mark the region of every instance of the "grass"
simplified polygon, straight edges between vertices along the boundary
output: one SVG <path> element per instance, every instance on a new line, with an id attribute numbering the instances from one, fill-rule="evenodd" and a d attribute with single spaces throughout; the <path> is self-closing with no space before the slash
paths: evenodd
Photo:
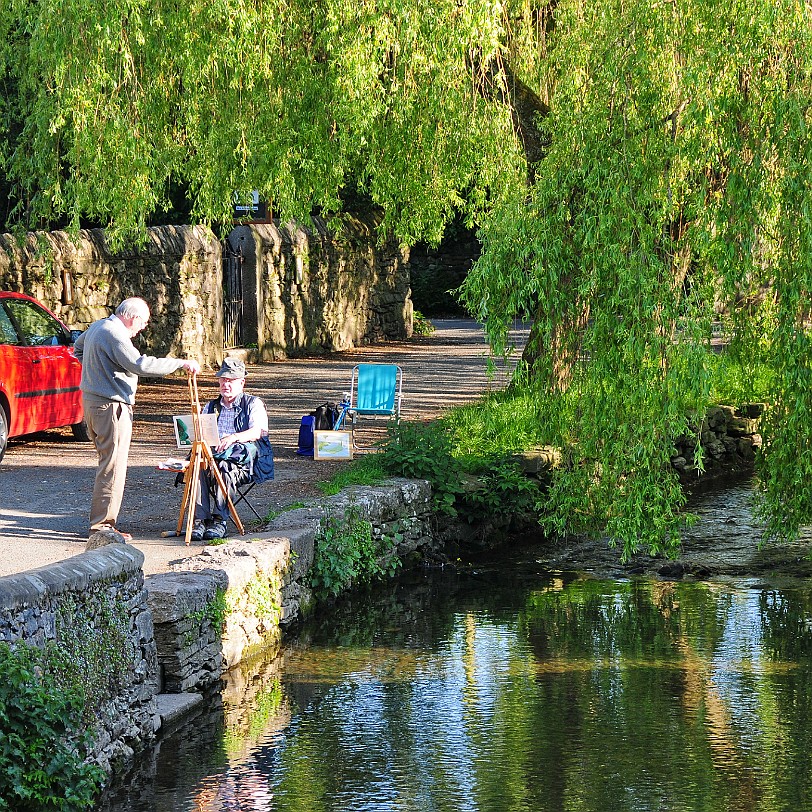
<path id="1" fill-rule="evenodd" d="M 345 488 L 354 485 L 366 485 L 373 486 L 378 484 L 388 476 L 379 454 L 366 454 L 351 462 L 347 467 L 343 467 L 329 480 L 317 483 L 317 487 L 327 496 L 335 495 Z"/>

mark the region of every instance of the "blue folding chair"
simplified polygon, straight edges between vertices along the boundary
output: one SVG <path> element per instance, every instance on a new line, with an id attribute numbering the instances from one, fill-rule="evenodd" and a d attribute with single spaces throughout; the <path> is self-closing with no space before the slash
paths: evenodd
<path id="1" fill-rule="evenodd" d="M 353 368 L 351 383 L 349 413 L 353 423 L 353 444 L 359 448 L 356 437 L 360 417 L 384 417 L 397 420 L 400 418 L 403 373 L 401 368 L 394 364 L 359 364 Z"/>

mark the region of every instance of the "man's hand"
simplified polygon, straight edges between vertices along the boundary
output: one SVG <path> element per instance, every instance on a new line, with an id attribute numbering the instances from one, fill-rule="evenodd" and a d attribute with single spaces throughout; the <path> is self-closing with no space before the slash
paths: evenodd
<path id="1" fill-rule="evenodd" d="M 220 452 L 224 451 L 229 447 L 235 443 L 240 441 L 236 433 L 234 434 L 228 435 L 221 438 L 219 443 L 216 447 L 216 451 Z"/>
<path id="2" fill-rule="evenodd" d="M 195 375 L 199 373 L 201 369 L 200 364 L 195 360 L 191 359 L 187 359 L 183 364 L 183 368 L 189 373 Z"/>

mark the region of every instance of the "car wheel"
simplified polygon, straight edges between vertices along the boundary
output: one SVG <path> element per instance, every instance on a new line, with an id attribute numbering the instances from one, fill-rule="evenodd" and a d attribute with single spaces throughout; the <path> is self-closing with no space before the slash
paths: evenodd
<path id="1" fill-rule="evenodd" d="M 0 405 L 0 461 L 3 457 L 8 443 L 8 420 L 4 408 Z"/>
<path id="2" fill-rule="evenodd" d="M 75 440 L 86 442 L 90 439 L 86 422 L 87 421 L 83 420 L 70 426 Z"/>

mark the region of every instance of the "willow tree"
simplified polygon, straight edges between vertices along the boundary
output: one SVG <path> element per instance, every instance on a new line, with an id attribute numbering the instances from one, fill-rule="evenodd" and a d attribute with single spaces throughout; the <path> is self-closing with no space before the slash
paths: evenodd
<path id="1" fill-rule="evenodd" d="M 536 322 L 529 362 L 553 440 L 571 448 L 577 458 L 554 487 L 552 525 L 564 529 L 583 515 L 583 525 L 623 539 L 629 552 L 642 539 L 656 548 L 676 543 L 681 497 L 668 462 L 674 437 L 699 430 L 710 392 L 708 348 L 713 318 L 722 318 L 745 375 L 757 367 L 769 369 L 769 407 L 765 422 L 761 480 L 769 532 L 789 536 L 812 517 L 812 394 L 810 390 L 809 296 L 812 283 L 812 190 L 810 186 L 812 71 L 812 6 L 802 2 L 559 2 L 546 61 L 555 67 L 550 113 L 540 122 L 547 146 L 529 189 L 517 189 L 496 201 L 482 227 L 484 255 L 466 284 L 466 302 L 485 319 L 498 345 L 512 316 L 531 312 Z"/>
<path id="2" fill-rule="evenodd" d="M 169 205 L 173 184 L 188 186 L 197 220 L 227 222 L 233 196 L 257 188 L 281 218 L 340 211 L 343 190 L 355 186 L 384 211 L 383 229 L 407 243 L 439 240 L 449 219 L 460 213 L 479 227 L 484 253 L 464 287 L 464 299 L 499 351 L 514 317 L 533 317 L 533 333 L 524 361 L 549 441 L 568 449 L 571 461 L 554 484 L 547 516 L 552 528 L 606 531 L 631 551 L 641 541 L 659 550 L 676 542 L 682 497 L 668 460 L 674 438 L 697 427 L 709 399 L 708 354 L 711 321 L 723 313 L 735 353 L 745 366 L 756 358 L 772 371 L 762 479 L 771 531 L 790 534 L 811 515 L 808 293 L 812 276 L 808 166 L 812 61 L 810 7 L 800 0 L 549 0 L 548 4 L 523 0 L 188 0 L 6 0 L 0 9 L 0 76 L 4 84 L 0 165 L 21 222 L 30 226 L 60 216 L 106 223 L 120 239 L 137 235 L 151 214 Z"/>

